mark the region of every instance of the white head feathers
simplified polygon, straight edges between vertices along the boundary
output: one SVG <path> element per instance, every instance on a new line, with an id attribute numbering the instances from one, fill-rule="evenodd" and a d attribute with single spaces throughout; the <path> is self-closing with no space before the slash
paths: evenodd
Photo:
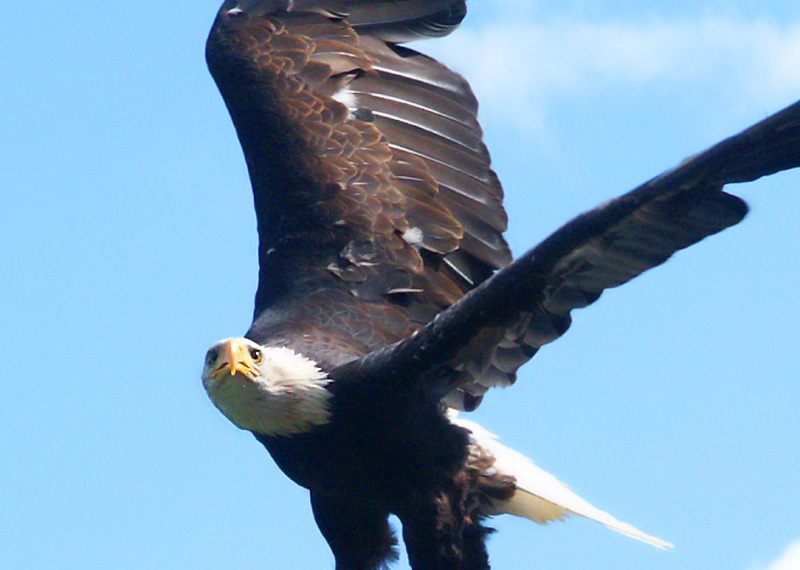
<path id="1" fill-rule="evenodd" d="M 262 347 L 248 339 L 237 338 L 220 341 L 209 350 L 203 375 L 203 384 L 213 403 L 227 418 L 240 428 L 267 435 L 291 435 L 309 431 L 314 427 L 330 422 L 330 392 L 326 387 L 331 381 L 313 361 L 286 347 Z"/>

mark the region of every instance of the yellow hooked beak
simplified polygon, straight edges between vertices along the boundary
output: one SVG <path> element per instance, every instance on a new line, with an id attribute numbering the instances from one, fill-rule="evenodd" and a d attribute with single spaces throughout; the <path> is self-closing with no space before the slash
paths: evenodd
<path id="1" fill-rule="evenodd" d="M 249 347 L 238 339 L 230 339 L 222 348 L 219 358 L 219 363 L 215 368 L 211 375 L 214 378 L 218 378 L 229 372 L 230 376 L 240 373 L 254 381 L 258 376 L 258 370 L 254 361 L 250 353 Z"/>

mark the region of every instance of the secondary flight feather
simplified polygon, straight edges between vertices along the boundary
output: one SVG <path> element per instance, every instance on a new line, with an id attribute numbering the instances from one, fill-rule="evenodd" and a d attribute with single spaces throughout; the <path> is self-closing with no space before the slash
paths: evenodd
<path id="1" fill-rule="evenodd" d="M 485 518 L 508 512 L 543 523 L 572 514 L 588 517 L 624 534 L 664 548 L 670 545 L 600 511 L 477 425 L 454 415 L 454 410 L 472 411 L 492 387 L 512 385 L 518 368 L 570 327 L 572 310 L 595 302 L 605 289 L 617 286 L 666 261 L 672 254 L 743 220 L 746 203 L 722 190 L 726 184 L 747 181 L 800 165 L 800 104 L 796 104 L 569 223 L 514 262 L 502 234 L 507 224 L 502 187 L 493 170 L 477 118 L 477 103 L 467 82 L 442 64 L 403 45 L 411 40 L 447 35 L 466 16 L 465 0 L 227 0 L 219 11 L 207 43 L 207 62 L 229 111 L 242 146 L 253 189 L 259 236 L 259 280 L 252 325 L 244 337 L 221 340 L 208 351 L 202 380 L 214 404 L 236 425 L 253 433 L 289 477 L 310 491 L 314 516 L 341 569 L 376 568 L 394 556 L 395 541 L 387 516 L 397 514 L 413 568 L 488 569 Z"/>

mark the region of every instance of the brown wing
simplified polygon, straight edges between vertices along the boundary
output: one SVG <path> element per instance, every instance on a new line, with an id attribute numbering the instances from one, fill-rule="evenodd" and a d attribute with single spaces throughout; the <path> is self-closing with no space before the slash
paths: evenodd
<path id="1" fill-rule="evenodd" d="M 743 132 L 724 141 L 632 191 L 572 220 L 530 251 L 487 280 L 413 336 L 393 346 L 333 370 L 335 378 L 387 378 L 391 370 L 400 381 L 423 378 L 428 386 L 453 406 L 471 409 L 477 406 L 486 390 L 494 385 L 507 383 L 518 367 L 532 357 L 540 347 L 562 335 L 571 326 L 571 310 L 593 304 L 606 289 L 620 285 L 667 260 L 672 254 L 743 220 L 748 208 L 742 200 L 722 190 L 725 184 L 749 181 L 800 165 L 800 102 L 795 104 Z"/>
<path id="2" fill-rule="evenodd" d="M 501 186 L 492 170 L 476 117 L 477 103 L 466 81 L 440 64 L 395 43 L 425 36 L 444 35 L 459 24 L 465 13 L 465 0 L 296 0 L 226 1 L 219 13 L 207 42 L 207 61 L 232 117 L 245 154 L 253 189 L 258 222 L 260 272 L 252 335 L 263 341 L 278 328 L 314 327 L 314 334 L 354 337 L 343 353 L 364 353 L 403 338 L 511 260 L 502 233 L 506 226 Z M 347 319 L 329 315 L 337 310 Z"/>

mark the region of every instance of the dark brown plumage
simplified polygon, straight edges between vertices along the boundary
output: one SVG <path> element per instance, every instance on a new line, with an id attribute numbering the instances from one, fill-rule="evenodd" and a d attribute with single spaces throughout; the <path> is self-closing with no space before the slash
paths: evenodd
<path id="1" fill-rule="evenodd" d="M 443 65 L 400 44 L 414 39 L 446 35 L 459 24 L 466 11 L 464 0 L 226 0 L 207 40 L 207 60 L 237 129 L 251 178 L 258 221 L 260 268 L 253 323 L 246 336 L 264 347 L 288 347 L 312 361 L 331 378 L 331 422 L 293 436 L 255 433 L 288 476 L 311 491 L 314 514 L 337 559 L 337 568 L 374 568 L 391 557 L 393 540 L 385 518 L 392 512 L 400 516 L 413 568 L 488 568 L 482 519 L 515 492 L 515 478 L 492 471 L 493 456 L 472 456 L 467 432 L 443 417 L 443 405 L 472 411 L 490 387 L 511 385 L 520 366 L 570 327 L 572 310 L 595 302 L 606 288 L 615 287 L 666 261 L 673 253 L 741 221 L 748 209 L 742 200 L 723 191 L 724 184 L 747 181 L 800 165 L 800 104 L 796 104 L 622 196 L 576 218 L 513 263 L 503 235 L 507 222 L 501 185 L 493 171 L 477 118 L 477 103 L 466 81 Z"/>

